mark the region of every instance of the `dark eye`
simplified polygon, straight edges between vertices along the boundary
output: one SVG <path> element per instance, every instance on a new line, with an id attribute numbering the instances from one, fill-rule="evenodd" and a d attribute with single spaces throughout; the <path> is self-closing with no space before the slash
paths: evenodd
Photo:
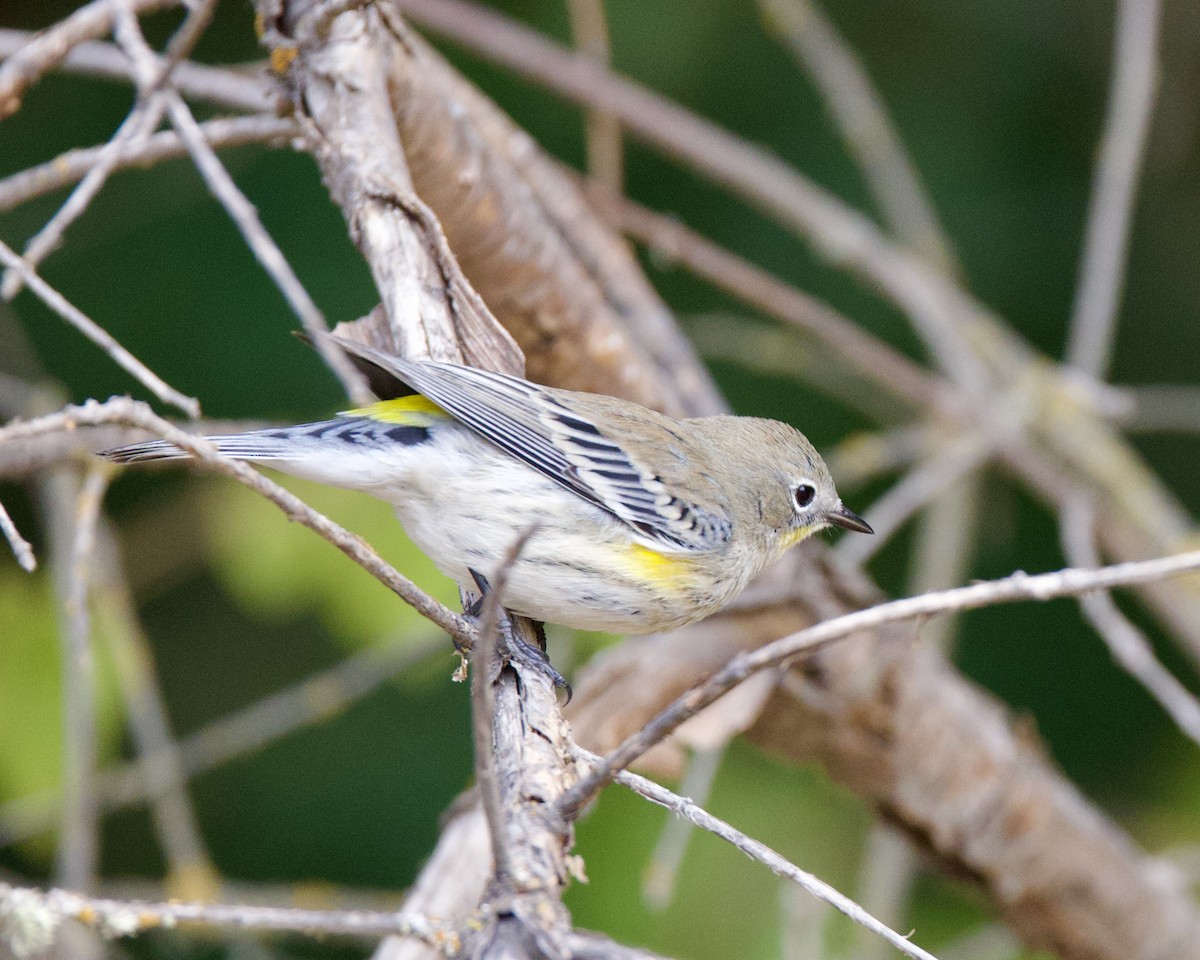
<path id="1" fill-rule="evenodd" d="M 802 509 L 808 507 L 812 502 L 816 494 L 816 488 L 810 484 L 802 483 L 795 488 L 794 493 L 794 499 L 797 507 Z"/>

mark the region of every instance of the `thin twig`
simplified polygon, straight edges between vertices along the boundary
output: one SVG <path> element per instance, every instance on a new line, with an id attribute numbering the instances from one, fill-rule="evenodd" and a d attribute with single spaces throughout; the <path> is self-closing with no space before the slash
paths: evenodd
<path id="1" fill-rule="evenodd" d="M 115 0 L 93 0 L 54 25 L 35 34 L 26 34 L 27 40 L 0 65 L 0 120 L 18 111 L 24 92 L 43 75 L 56 67 L 72 49 L 84 42 L 106 34 L 112 29 Z M 135 0 L 135 10 L 146 13 L 178 4 L 181 0 Z"/>
<path id="2" fill-rule="evenodd" d="M 169 386 L 130 353 L 111 335 L 68 301 L 38 275 L 10 248 L 0 240 L 0 262 L 19 273 L 27 287 L 52 310 L 99 346 L 118 364 L 161 400 L 177 407 L 194 419 L 200 416 L 200 406 L 196 399 L 183 395 Z"/>
<path id="3" fill-rule="evenodd" d="M 22 170 L 0 181 L 0 211 L 4 211 L 78 181 L 94 168 L 108 144 L 94 147 L 72 149 L 43 164 Z M 294 118 L 262 114 L 244 117 L 215 119 L 200 124 L 200 128 L 207 142 L 215 149 L 247 144 L 277 142 L 294 137 L 299 132 Z M 161 131 L 130 145 L 120 156 L 114 169 L 119 170 L 134 167 L 142 168 L 187 155 L 187 148 L 179 134 L 173 130 Z"/>
<path id="4" fill-rule="evenodd" d="M 33 573 L 37 567 L 37 561 L 30 543 L 22 537 L 1 501 L 0 504 L 0 531 L 5 537 L 19 565 L 27 572 Z"/>
<path id="5" fill-rule="evenodd" d="M 1099 590 L 1151 582 L 1200 571 L 1200 550 L 1150 560 L 1124 563 L 1092 570 L 1069 568 L 1034 576 L 1020 571 L 1005 578 L 885 603 L 828 620 L 752 651 L 734 656 L 725 667 L 675 700 L 605 757 L 603 761 L 565 793 L 559 810 L 565 818 L 572 819 L 595 792 L 612 779 L 614 772 L 627 766 L 683 723 L 754 673 L 783 665 L 797 656 L 860 632 L 874 631 L 886 625 L 939 614 L 1027 600 L 1044 601 Z"/>
<path id="6" fill-rule="evenodd" d="M 103 403 L 90 401 L 38 419 L 10 424 L 0 429 L 0 442 L 74 429 L 80 426 L 119 423 L 142 428 L 188 452 L 198 463 L 238 480 L 276 504 L 291 519 L 302 523 L 327 540 L 374 576 L 416 610 L 466 646 L 473 642 L 475 631 L 467 621 L 425 593 L 381 558 L 367 543 L 307 505 L 296 496 L 240 462 L 222 456 L 213 445 L 203 438 L 187 433 L 155 415 L 147 405 L 127 398 L 115 397 Z"/>
<path id="7" fill-rule="evenodd" d="M 172 88 L 163 91 L 172 124 L 179 133 L 209 189 L 226 210 L 253 253 L 280 291 L 312 339 L 315 347 L 339 380 L 348 397 L 357 404 L 365 404 L 373 399 L 363 376 L 351 363 L 346 355 L 320 334 L 327 334 L 329 329 L 324 317 L 292 269 L 285 256 L 263 226 L 255 208 L 236 185 L 203 135 L 199 125 L 181 96 Z M 147 45 L 136 19 L 126 7 L 118 7 L 114 34 L 134 62 L 140 90 L 154 85 L 162 61 Z"/>
<path id="8" fill-rule="evenodd" d="M 1200 701 L 1159 662 L 1149 641 L 1139 629 L 1126 618 L 1108 593 L 1094 592 L 1080 597 L 1080 606 L 1086 618 L 1107 646 L 1115 662 L 1134 678 L 1160 705 L 1184 734 L 1200 745 Z M 1061 520 L 1061 537 L 1067 560 L 1074 565 L 1095 565 L 1100 561 L 1095 539 L 1096 512 L 1094 498 L 1085 492 L 1066 499 Z"/>
<path id="9" fill-rule="evenodd" d="M 813 896 L 835 908 L 859 924 L 873 931 L 905 955 L 920 960 L 936 960 L 933 955 L 917 946 L 870 915 L 859 905 L 813 875 L 802 870 L 764 844 L 749 837 L 726 822 L 711 815 L 687 798 L 678 795 L 641 776 L 625 771 L 616 775 L 617 782 L 705 830 L 730 843 L 750 858 L 765 865 L 778 875 L 794 881 Z M 581 748 L 577 748 L 581 758 L 595 764 L 603 763 L 599 756 Z"/>
<path id="10" fill-rule="evenodd" d="M 960 268 L 931 201 L 889 115 L 862 62 L 814 0 L 759 0 L 759 7 L 766 22 L 810 73 L 829 113 L 856 162 L 880 211 L 897 238 L 947 273 L 956 275 Z"/>
<path id="11" fill-rule="evenodd" d="M 1158 37 L 1161 14 L 1161 0 L 1119 0 L 1114 41 L 1113 68 L 1105 126 L 1100 143 L 1090 199 L 1077 291 L 1069 333 L 1066 363 L 1092 377 L 1103 380 L 1107 372 L 1113 348 L 1119 303 L 1123 291 L 1133 207 L 1148 135 L 1159 76 Z"/>
<path id="12" fill-rule="evenodd" d="M 419 915 L 388 911 L 318 910 L 204 903 L 121 901 L 89 897 L 63 889 L 44 891 L 0 883 L 0 931 L 19 958 L 43 951 L 52 944 L 63 920 L 74 919 L 110 938 L 127 936 L 186 923 L 218 928 L 369 937 L 398 936 L 416 938 L 446 956 L 457 956 L 462 942 L 453 926 Z"/>

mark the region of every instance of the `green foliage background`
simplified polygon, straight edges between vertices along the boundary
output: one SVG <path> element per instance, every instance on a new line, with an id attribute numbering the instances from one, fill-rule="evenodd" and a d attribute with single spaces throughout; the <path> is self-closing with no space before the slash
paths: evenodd
<path id="1" fill-rule="evenodd" d="M 1057 358 L 1065 340 L 1088 190 L 1109 75 L 1112 5 L 1070 0 L 839 0 L 827 8 L 870 70 L 928 186 L 975 291 L 1039 348 Z M 428 629 L 351 563 L 228 480 L 157 473 L 122 477 L 109 496 L 177 732 L 183 734 L 371 644 L 407 643 Z M 196 780 L 193 792 L 205 838 L 222 875 L 241 881 L 330 884 L 397 890 L 411 881 L 437 836 L 438 817 L 471 777 L 466 689 L 448 680 L 456 659 L 447 651 L 342 714 Z M 118 174 L 43 274 L 175 387 L 199 397 L 208 416 L 302 421 L 339 409 L 338 388 L 314 356 L 287 334 L 297 324 L 189 163 Z M 961 667 L 1029 718 L 1063 769 L 1152 849 L 1200 840 L 1197 756 L 1135 685 L 1115 668 L 1069 602 L 972 613 L 962 625 Z M 764 32 L 749 0 L 608 0 L 616 67 L 785 157 L 823 185 L 867 210 L 870 200 L 808 81 Z M 1119 383 L 1200 382 L 1200 148 L 1194 92 L 1200 72 L 1200 12 L 1185 0 L 1167 3 L 1160 99 L 1139 199 L 1113 381 Z M 641 904 L 639 882 L 665 815 L 612 790 L 578 832 L 591 883 L 574 887 L 568 900 L 579 923 L 681 957 L 774 957 L 778 952 L 778 883 L 709 837 L 694 839 L 672 907 L 657 915 Z M 0 802 L 56 784 L 60 738 L 56 630 L 47 572 L 30 577 L 0 558 Z M 794 770 L 737 744 L 721 768 L 711 808 L 827 880 L 852 888 L 868 813 L 815 770 Z M 757 213 L 634 143 L 627 148 L 629 191 L 839 307 L 875 333 L 920 357 L 905 320 Z M 224 159 L 330 320 L 358 317 L 376 302 L 368 274 L 306 156 L 242 147 Z M 32 89 L 21 112 L 0 125 L 0 176 L 109 137 L 132 103 L 126 85 L 55 75 Z M 0 371 L 47 380 L 71 400 L 145 391 L 28 295 L 0 309 Z M 996 476 L 989 478 L 974 577 L 1061 565 L 1053 518 Z M 713 368 L 738 411 L 787 418 L 825 449 L 869 423 L 802 385 L 717 361 Z M 577 109 L 447 46 L 453 59 L 552 152 L 581 165 L 582 127 Z M 402 569 L 449 601 L 454 593 L 404 540 L 381 503 L 297 484 L 292 488 L 368 538 Z M 969 893 L 929 876 L 920 882 L 913 922 L 922 944 L 933 949 L 987 914 Z M 134 809 L 104 821 L 105 876 L 159 877 L 163 868 L 146 811 Z M 1137 444 L 1195 514 L 1200 504 L 1197 434 L 1143 437 Z M 197 58 L 218 64 L 258 58 L 248 2 L 225 0 Z M 650 276 L 681 317 L 744 310 L 690 277 L 648 262 Z M 563 41 L 569 36 L 560 0 L 513 0 L 496 6 Z M 43 879 L 52 867 L 52 837 L 0 851 L 0 869 Z M 57 194 L 0 217 L 0 239 L 19 246 L 64 199 Z M 106 673 L 101 701 L 104 760 L 130 754 L 118 698 Z M 44 557 L 35 489 L 0 484 L 0 496 Z M 73 3 L 0 4 L 0 25 L 38 28 L 69 12 Z M 903 535 L 876 560 L 872 571 L 891 592 L 902 592 L 909 540 Z M 167 936 L 134 949 L 158 956 L 211 953 L 202 941 Z M 587 654 L 596 640 L 556 637 L 556 663 Z M 273 943 L 280 953 L 357 953 L 358 947 Z M 1168 645 L 1162 655 L 1194 688 L 1196 677 Z M 151 21 L 159 38 L 175 23 L 175 14 Z M 885 487 L 854 492 L 860 509 Z"/>

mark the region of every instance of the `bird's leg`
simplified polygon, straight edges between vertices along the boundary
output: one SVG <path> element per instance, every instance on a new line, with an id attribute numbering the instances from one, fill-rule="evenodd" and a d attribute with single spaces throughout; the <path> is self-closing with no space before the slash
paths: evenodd
<path id="1" fill-rule="evenodd" d="M 552 666 L 546 652 L 546 640 L 544 626 L 540 621 L 530 620 L 539 646 L 534 646 L 519 637 L 515 629 L 511 613 L 501 605 L 496 622 L 498 645 L 502 664 L 512 663 L 542 673 L 557 687 L 565 690 L 568 704 L 572 696 L 572 688 L 562 675 Z M 468 569 L 481 595 L 464 609 L 464 614 L 478 625 L 491 588 L 489 581 L 482 573 Z"/>

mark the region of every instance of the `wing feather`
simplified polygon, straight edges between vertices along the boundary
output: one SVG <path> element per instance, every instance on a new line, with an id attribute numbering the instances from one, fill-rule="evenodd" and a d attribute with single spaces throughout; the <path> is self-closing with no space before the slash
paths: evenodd
<path id="1" fill-rule="evenodd" d="M 648 466 L 637 461 L 626 449 L 603 433 L 602 427 L 562 401 L 552 390 L 503 374 L 446 363 L 404 361 L 357 343 L 335 338 L 344 349 L 384 369 L 425 396 L 476 433 L 549 478 L 622 521 L 657 548 L 688 552 L 712 550 L 728 539 L 732 527 L 726 517 L 676 496 Z"/>

